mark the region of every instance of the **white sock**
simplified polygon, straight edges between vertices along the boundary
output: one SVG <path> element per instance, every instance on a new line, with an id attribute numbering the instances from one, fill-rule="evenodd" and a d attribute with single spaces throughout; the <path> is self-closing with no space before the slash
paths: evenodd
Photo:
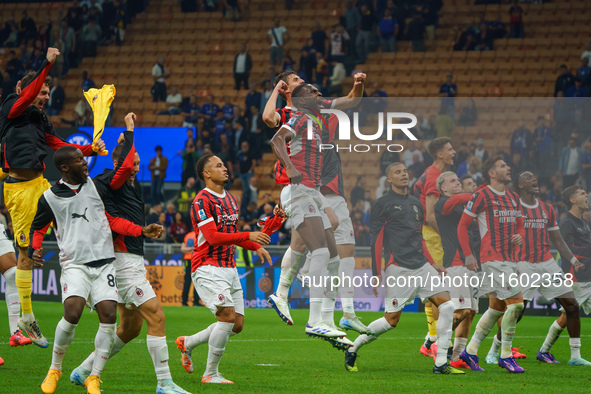
<path id="1" fill-rule="evenodd" d="M 208 342 L 211 333 L 215 326 L 216 326 L 217 322 L 212 324 L 203 330 L 191 336 L 185 336 L 185 346 L 187 350 L 191 350 L 197 346 Z"/>
<path id="2" fill-rule="evenodd" d="M 327 248 L 321 248 L 311 252 L 312 260 L 309 275 L 311 283 L 310 284 L 310 308 L 308 324 L 314 325 L 322 321 L 322 300 L 324 297 L 324 279 L 329 259 L 329 252 Z"/>
<path id="3" fill-rule="evenodd" d="M 126 344 L 126 343 L 121 340 L 116 334 L 115 338 L 109 357 L 109 359 L 118 353 Z M 79 367 L 80 367 L 86 371 L 91 372 L 95 357 L 95 353 L 93 351 L 83 362 Z"/>
<path id="4" fill-rule="evenodd" d="M 99 376 L 105 365 L 107 360 L 110 356 L 112 347 L 116 336 L 115 332 L 116 330 L 116 324 L 110 324 L 100 323 L 95 339 L 95 357 L 91 372 L 91 375 L 95 375 Z"/>
<path id="5" fill-rule="evenodd" d="M 340 260 L 338 255 L 329 260 L 326 273 L 324 274 L 328 276 L 327 288 L 325 288 L 324 297 L 322 301 L 322 320 L 332 325 L 334 324 L 334 311 L 338 288 L 334 286 L 333 278 L 338 275 L 339 265 Z"/>
<path id="6" fill-rule="evenodd" d="M 439 312 L 439 318 L 437 322 L 437 353 L 435 362 L 435 366 L 444 366 L 447 362 L 447 358 L 448 350 L 451 345 L 451 341 L 453 321 L 453 316 L 455 308 L 454 303 L 450 300 L 438 306 Z"/>
<path id="7" fill-rule="evenodd" d="M 148 335 L 146 341 L 148 349 L 152 359 L 158 381 L 165 379 L 171 379 L 171 374 L 169 368 L 168 361 L 169 357 L 168 348 L 165 336 L 159 337 Z"/>
<path id="8" fill-rule="evenodd" d="M 208 342 L 209 346 L 209 350 L 206 370 L 203 376 L 218 376 L 218 368 L 220 360 L 223 354 L 229 337 L 233 329 L 234 323 L 218 322 L 217 323 L 212 331 Z"/>
<path id="9" fill-rule="evenodd" d="M 500 358 L 507 358 L 512 356 L 511 350 L 513 338 L 515 334 L 517 321 L 524 307 L 524 303 L 518 303 L 514 304 L 508 305 L 501 324 L 501 351 Z"/>
<path id="10" fill-rule="evenodd" d="M 68 322 L 62 317 L 58 324 L 56 328 L 54 344 L 53 349 L 52 361 L 50 369 L 57 369 L 61 371 L 62 367 L 62 363 L 66 352 L 74 337 L 75 333 L 75 329 L 77 325 L 72 324 Z"/>
<path id="11" fill-rule="evenodd" d="M 573 360 L 581 357 L 580 352 L 581 342 L 580 338 L 569 338 L 569 343 L 571 350 L 571 360 Z"/>
<path id="12" fill-rule="evenodd" d="M 15 277 L 16 267 L 12 267 L 4 272 L 5 286 L 5 300 L 7 305 L 9 325 L 10 333 L 11 335 L 18 331 L 18 321 L 20 314 L 20 301 L 15 281 Z"/>
<path id="13" fill-rule="evenodd" d="M 302 264 L 300 269 L 300 273 L 302 276 L 306 276 L 309 275 L 310 268 L 311 262 L 311 254 L 312 253 L 308 252 L 305 259 L 303 259 L 303 264 Z"/>
<path id="14" fill-rule="evenodd" d="M 35 320 L 34 313 L 22 313 L 22 315 L 21 317 L 23 321 L 24 322 L 29 324 L 34 322 Z"/>
<path id="15" fill-rule="evenodd" d="M 285 253 L 282 260 L 281 267 L 281 272 L 279 282 L 276 293 L 281 299 L 287 300 L 290 288 L 295 277 L 301 266 L 301 261 L 304 253 L 293 251 L 290 246 Z"/>
<path id="16" fill-rule="evenodd" d="M 466 353 L 473 355 L 477 355 L 479 347 L 481 343 L 486 337 L 494 326 L 498 320 L 503 314 L 503 312 L 488 308 L 487 310 L 479 320 L 473 335 L 471 339 L 466 348 Z"/>
<path id="17" fill-rule="evenodd" d="M 467 342 L 467 338 L 457 337 L 455 337 L 453 351 L 452 357 L 452 361 L 457 361 L 459 360 L 459 356 L 464 349 L 465 349 Z"/>
<path id="18" fill-rule="evenodd" d="M 349 257 L 341 259 L 339 269 L 338 275 L 341 280 L 341 285 L 339 288 L 339 294 L 345 318 L 351 319 L 355 317 L 354 302 L 354 288 L 352 283 L 354 275 L 355 263 L 354 257 Z"/>
<path id="19" fill-rule="evenodd" d="M 493 340 L 493 342 L 490 349 L 488 353 L 490 355 L 494 354 L 498 355 L 501 345 L 501 340 L 498 339 L 497 335 L 494 335 Z"/>
<path id="20" fill-rule="evenodd" d="M 360 348 L 365 345 L 374 341 L 382 334 L 394 328 L 387 321 L 384 317 L 371 322 L 368 327 L 374 331 L 375 335 L 370 336 L 363 334 L 359 335 L 354 342 L 354 346 L 349 349 L 349 352 L 353 353 L 357 353 Z"/>
<path id="21" fill-rule="evenodd" d="M 555 320 L 551 326 L 550 325 L 549 331 L 541 348 L 539 352 L 545 353 L 549 353 L 552 347 L 559 337 L 564 329 L 556 322 Z"/>

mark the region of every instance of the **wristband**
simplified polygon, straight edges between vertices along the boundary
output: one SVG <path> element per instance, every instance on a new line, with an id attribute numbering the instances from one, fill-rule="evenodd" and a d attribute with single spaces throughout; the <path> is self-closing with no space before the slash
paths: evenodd
<path id="1" fill-rule="evenodd" d="M 574 265 L 576 261 L 578 261 L 577 257 L 575 256 L 573 256 L 570 261 L 570 263 Z"/>

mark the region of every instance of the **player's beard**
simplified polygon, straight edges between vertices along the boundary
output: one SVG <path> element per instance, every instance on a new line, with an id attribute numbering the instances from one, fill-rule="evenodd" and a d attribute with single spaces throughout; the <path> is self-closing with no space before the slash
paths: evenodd
<path id="1" fill-rule="evenodd" d="M 230 178 L 229 177 L 223 181 L 224 186 L 225 185 L 229 183 L 230 183 Z"/>

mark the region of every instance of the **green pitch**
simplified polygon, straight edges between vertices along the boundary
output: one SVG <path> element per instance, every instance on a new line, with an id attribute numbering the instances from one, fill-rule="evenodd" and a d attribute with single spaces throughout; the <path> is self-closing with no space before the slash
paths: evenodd
<path id="1" fill-rule="evenodd" d="M 327 342 L 306 337 L 304 331 L 308 310 L 292 311 L 297 326 L 289 327 L 282 323 L 273 310 L 247 309 L 245 328 L 241 334 L 230 339 L 220 366 L 221 373 L 235 385 L 201 385 L 200 381 L 207 357 L 207 345 L 193 350 L 194 374 L 187 374 L 180 364 L 180 354 L 173 342 L 177 336 L 193 334 L 212 323 L 214 318 L 206 308 L 166 307 L 165 311 L 171 370 L 175 382 L 188 391 L 293 392 L 439 392 L 451 392 L 459 390 L 474 392 L 515 392 L 554 391 L 579 393 L 588 391 L 591 380 L 591 369 L 584 367 L 571 367 L 566 364 L 570 356 L 567 332 L 558 340 L 553 353 L 562 364 L 552 365 L 537 363 L 535 356 L 554 318 L 547 317 L 526 317 L 519 323 L 514 343 L 529 357 L 518 362 L 526 369 L 526 374 L 512 375 L 496 366 L 484 364 L 484 357 L 492 342 L 488 338 L 482 345 L 480 355 L 485 372 L 467 371 L 466 375 L 456 376 L 432 375 L 433 361 L 421 355 L 418 351 L 426 331 L 425 315 L 413 313 L 403 314 L 399 326 L 361 350 L 358 360 L 359 373 L 350 373 L 345 370 L 343 353 L 332 348 Z M 6 315 L 6 307 L 3 301 L 0 307 L 1 324 L 0 353 L 6 364 L 0 367 L 0 393 L 41 393 L 39 386 L 50 366 L 54 329 L 62 314 L 62 304 L 34 302 L 35 315 L 50 343 L 49 349 L 42 349 L 32 345 L 22 348 L 10 348 L 8 342 Z M 104 393 L 155 393 L 156 383 L 152 363 L 146 348 L 145 327 L 140 337 L 128 345 L 108 363 L 102 375 Z M 97 315 L 85 312 L 76 331 L 76 336 L 64 360 L 63 369 L 64 373 L 58 385 L 57 393 L 84 393 L 84 389 L 69 383 L 69 374 L 93 349 L 93 343 L 98 324 Z M 591 360 L 591 319 L 582 319 L 582 357 Z M 359 315 L 367 325 L 382 314 L 366 312 Z M 348 337 L 353 341 L 357 334 L 351 332 Z"/>

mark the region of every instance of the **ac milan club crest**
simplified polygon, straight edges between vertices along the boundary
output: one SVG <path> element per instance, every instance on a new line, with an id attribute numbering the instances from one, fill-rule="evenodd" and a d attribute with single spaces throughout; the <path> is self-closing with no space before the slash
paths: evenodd
<path id="1" fill-rule="evenodd" d="M 316 211 L 316 209 L 311 205 L 309 205 L 309 212 L 311 213 L 315 213 Z"/>
<path id="2" fill-rule="evenodd" d="M 223 294 L 219 294 L 218 297 L 219 301 L 222 303 L 226 302 L 225 301 L 225 298 Z"/>
<path id="3" fill-rule="evenodd" d="M 506 287 L 509 292 L 512 288 L 512 287 L 508 285 L 507 287 Z"/>
<path id="4" fill-rule="evenodd" d="M 26 241 L 26 237 L 24 233 L 21 233 L 19 237 L 19 239 L 21 243 L 25 243 Z"/>
<path id="5" fill-rule="evenodd" d="M 463 296 L 460 296 L 459 301 L 460 304 L 463 304 L 465 300 Z"/>
<path id="6" fill-rule="evenodd" d="M 393 307 L 397 308 L 396 307 L 398 306 L 398 302 L 397 299 L 394 299 L 392 302 Z"/>
<path id="7" fill-rule="evenodd" d="M 68 288 L 67 284 L 64 284 L 63 287 L 63 293 L 66 293 L 67 292 L 67 288 Z"/>
<path id="8" fill-rule="evenodd" d="M 142 298 L 144 294 L 142 289 L 138 288 L 136 288 L 135 292 L 137 296 L 141 298 L 141 296 Z"/>

